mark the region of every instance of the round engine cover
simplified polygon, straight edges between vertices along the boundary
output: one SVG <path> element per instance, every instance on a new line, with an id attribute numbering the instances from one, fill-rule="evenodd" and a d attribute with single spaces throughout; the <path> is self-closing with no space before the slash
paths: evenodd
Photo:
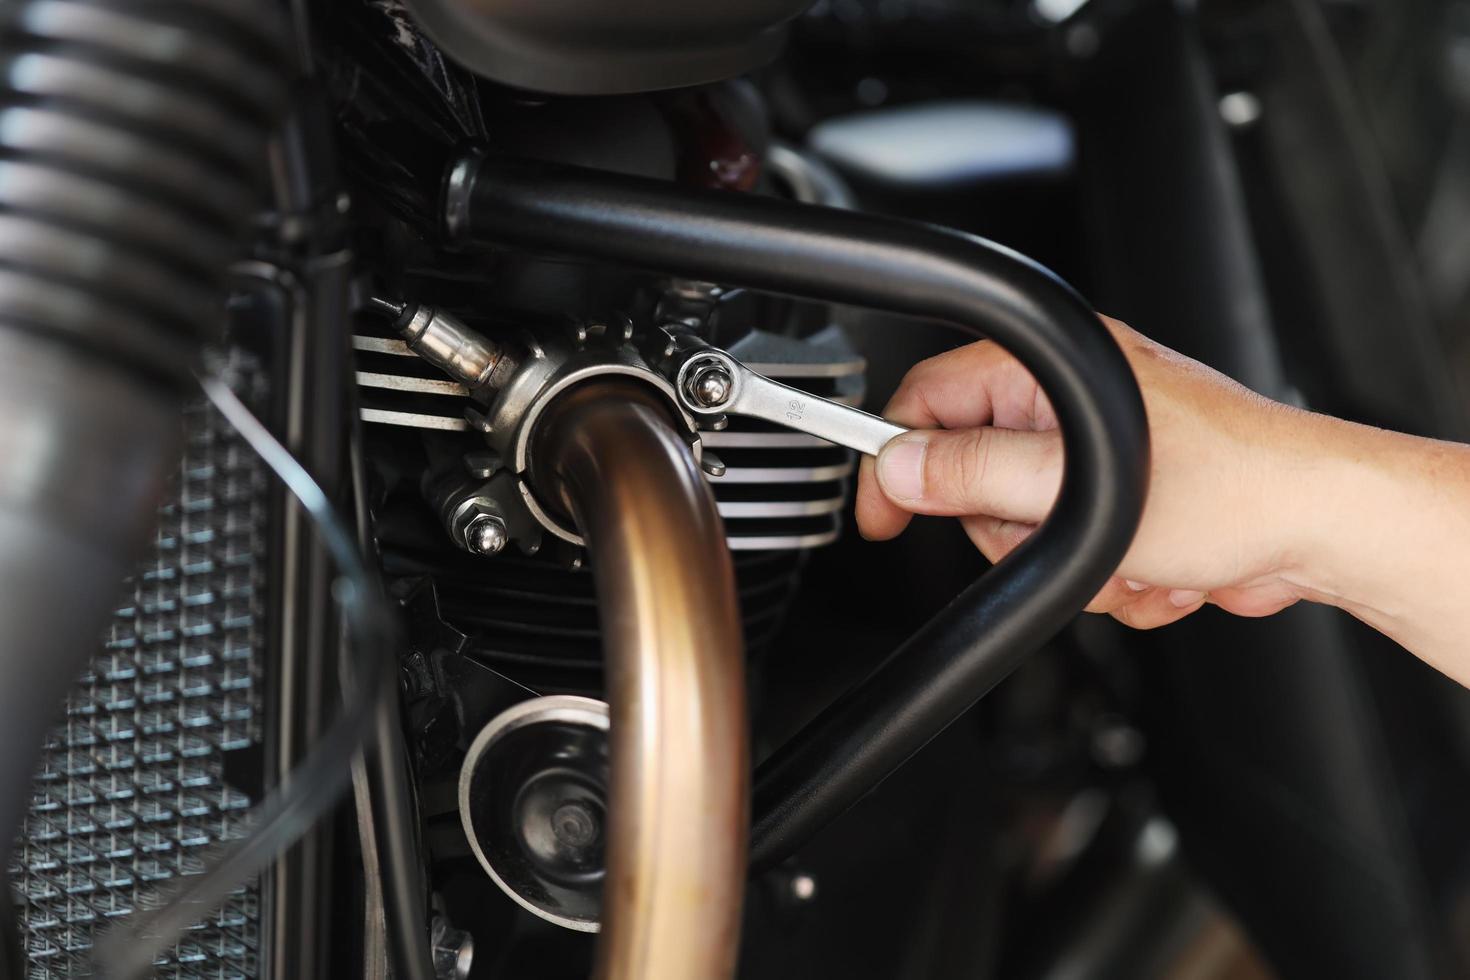
<path id="1" fill-rule="evenodd" d="M 714 3 L 679 0 L 404 0 L 405 5 L 432 39 L 451 57 L 483 77 L 529 90 L 565 95 L 608 95 L 688 86 L 735 76 L 764 64 L 774 56 L 783 38 L 783 24 L 809 5 L 812 0 L 724 0 Z"/>

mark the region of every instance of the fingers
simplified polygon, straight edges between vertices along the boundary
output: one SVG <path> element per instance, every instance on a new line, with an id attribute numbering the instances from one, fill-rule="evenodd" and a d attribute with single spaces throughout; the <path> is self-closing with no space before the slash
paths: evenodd
<path id="1" fill-rule="evenodd" d="M 1029 523 L 1039 522 L 1048 513 L 1060 486 L 1063 453 L 1059 433 L 1055 430 L 1040 432 L 985 427 L 976 429 L 914 431 L 895 438 L 882 449 L 876 463 L 876 484 L 897 508 L 915 513 L 946 516 L 982 515 Z"/>
<path id="2" fill-rule="evenodd" d="M 1011 356 L 991 341 L 980 341 L 942 354 L 915 365 L 907 374 L 882 414 L 895 422 L 915 428 L 964 428 L 991 424 L 1006 428 L 1055 428 L 1056 422 L 1050 404 L 1028 372 Z"/>
<path id="3" fill-rule="evenodd" d="M 886 418 L 907 426 L 922 429 L 972 427 L 988 425 L 1029 430 L 1056 426 L 1050 405 L 1031 377 L 1017 361 L 992 342 L 982 341 L 930 358 L 911 369 L 883 413 Z M 855 515 L 860 533 L 869 540 L 885 540 L 896 536 L 908 525 L 912 511 L 894 503 L 880 488 L 872 459 L 863 459 L 860 465 Z"/>
<path id="4" fill-rule="evenodd" d="M 1037 525 L 1032 523 L 1006 520 L 980 515 L 961 517 L 961 525 L 973 543 L 992 564 L 997 563 L 1027 539 L 1036 529 Z"/>
<path id="5" fill-rule="evenodd" d="M 1141 583 L 1131 583 L 1118 576 L 1113 576 L 1085 608 L 1086 612 L 1126 617 L 1149 628 L 1183 617 L 1203 603 L 1193 598 L 1181 606 L 1171 600 L 1166 604 L 1158 602 L 1158 593 L 1170 591 L 1154 589 Z M 997 563 L 1008 555 L 1036 530 L 1036 525 L 984 517 L 967 517 L 961 522 L 972 541 L 992 563 Z"/>
<path id="6" fill-rule="evenodd" d="M 1271 580 L 1258 584 L 1228 588 L 1212 591 L 1211 602 L 1235 615 L 1254 618 L 1272 615 L 1298 602 L 1302 596 L 1294 588 L 1283 582 Z"/>
<path id="7" fill-rule="evenodd" d="M 1114 575 L 1086 607 L 1086 612 L 1111 615 L 1120 622 L 1137 629 L 1154 629 L 1180 620 L 1202 608 L 1208 598 L 1202 593 L 1152 587 Z M 992 563 L 999 562 L 1037 530 L 1035 525 L 986 517 L 966 517 L 961 522 L 970 538 Z"/>
<path id="8" fill-rule="evenodd" d="M 1182 590 L 1152 588 L 1135 595 L 1133 599 L 1111 611 L 1110 615 L 1120 622 L 1135 629 L 1148 630 L 1171 624 L 1196 612 L 1206 604 L 1209 598 L 1202 593 L 1193 593 L 1188 597 L 1180 594 Z"/>
<path id="9" fill-rule="evenodd" d="M 909 524 L 912 514 L 894 504 L 880 489 L 877 483 L 874 457 L 863 456 L 859 465 L 858 487 L 855 500 L 855 514 L 858 530 L 865 539 L 872 541 L 889 540 L 903 531 Z"/>

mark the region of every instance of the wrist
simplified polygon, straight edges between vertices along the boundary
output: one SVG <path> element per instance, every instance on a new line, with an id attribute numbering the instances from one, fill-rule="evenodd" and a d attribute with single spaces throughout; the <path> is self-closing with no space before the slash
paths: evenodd
<path id="1" fill-rule="evenodd" d="M 1419 653 L 1435 643 L 1430 637 L 1449 617 L 1441 599 L 1457 606 L 1458 588 L 1435 585 L 1463 580 L 1465 559 L 1456 543 L 1470 511 L 1470 450 L 1463 446 L 1404 435 L 1314 414 L 1300 429 L 1302 440 L 1297 448 L 1300 483 L 1294 519 L 1296 533 L 1290 536 L 1292 557 L 1283 574 L 1303 598 L 1339 607 Z"/>
<path id="2" fill-rule="evenodd" d="M 1275 517 L 1270 533 L 1280 545 L 1275 557 L 1278 576 L 1303 599 L 1349 608 L 1371 593 L 1361 574 L 1364 515 L 1381 512 L 1389 491 L 1385 485 L 1392 475 L 1381 470 L 1366 437 L 1375 430 L 1283 405 L 1268 428 L 1271 459 L 1264 465 L 1278 506 L 1265 506 L 1262 511 Z"/>
<path id="3" fill-rule="evenodd" d="M 1343 609 L 1465 685 L 1470 686 L 1470 659 L 1465 638 L 1470 635 L 1470 605 L 1465 602 L 1465 583 L 1470 581 L 1470 446 L 1398 434 L 1277 405 L 1251 421 L 1258 424 L 1247 457 L 1257 490 L 1245 498 L 1257 547 L 1263 548 L 1269 576 L 1288 587 L 1288 596 L 1327 604 Z"/>

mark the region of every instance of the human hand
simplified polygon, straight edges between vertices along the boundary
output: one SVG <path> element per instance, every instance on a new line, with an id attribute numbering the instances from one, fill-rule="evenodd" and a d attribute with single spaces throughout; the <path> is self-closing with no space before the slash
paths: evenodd
<path id="1" fill-rule="evenodd" d="M 1303 597 L 1295 571 L 1301 502 L 1311 496 L 1299 446 L 1317 417 L 1263 398 L 1209 368 L 1151 341 L 1120 322 L 1103 317 L 1138 377 L 1149 420 L 1152 457 L 1149 495 L 1135 540 L 1115 575 L 1087 607 L 1135 627 L 1152 628 L 1180 619 L 1210 601 L 1238 615 L 1269 615 Z M 992 342 L 981 341 L 922 362 L 908 373 L 884 413 L 889 420 L 921 430 L 893 439 L 875 460 L 863 459 L 856 504 L 858 528 L 870 540 L 890 539 L 902 531 L 914 514 L 957 516 L 971 539 L 991 561 L 998 561 L 1029 536 L 1049 511 L 1060 485 L 1063 451 L 1055 417 L 1045 395 L 1022 365 Z"/>

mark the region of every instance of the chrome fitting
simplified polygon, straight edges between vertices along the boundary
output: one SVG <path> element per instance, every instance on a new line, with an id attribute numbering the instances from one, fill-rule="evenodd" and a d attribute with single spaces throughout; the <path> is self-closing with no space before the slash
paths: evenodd
<path id="1" fill-rule="evenodd" d="M 734 378 L 724 364 L 714 360 L 706 362 L 701 360 L 696 362 L 685 378 L 685 391 L 690 400 L 706 409 L 718 409 L 730 400 L 734 387 Z"/>
<path id="2" fill-rule="evenodd" d="M 502 512 L 502 505 L 488 493 L 467 488 L 461 498 L 457 492 L 448 498 L 441 513 L 447 532 L 456 545 L 472 554 L 490 556 L 501 553 L 509 542 L 511 535 Z"/>
<path id="3" fill-rule="evenodd" d="M 465 530 L 465 546 L 470 552 L 484 556 L 492 556 L 502 551 L 510 538 L 505 523 L 499 517 L 488 514 L 480 514 L 472 519 Z"/>
<path id="4" fill-rule="evenodd" d="M 487 338 L 447 312 L 422 304 L 415 307 L 406 321 L 400 316 L 398 328 L 409 349 L 473 391 L 486 388 L 499 389 L 516 371 L 518 361 L 508 355 L 503 346 Z"/>
<path id="5" fill-rule="evenodd" d="M 524 339 L 528 353 L 503 386 L 465 412 L 469 425 L 484 434 L 491 449 L 518 481 L 519 499 L 516 505 L 557 538 L 580 548 L 585 543 L 569 520 L 558 517 L 559 507 L 543 500 L 531 484 L 533 436 L 546 406 L 562 393 L 575 386 L 596 378 L 623 377 L 648 385 L 665 402 L 697 461 L 701 459 L 702 447 L 694 417 L 684 409 L 669 379 L 651 368 L 638 351 L 627 345 L 574 349 L 550 339 L 540 343 L 528 337 Z"/>

